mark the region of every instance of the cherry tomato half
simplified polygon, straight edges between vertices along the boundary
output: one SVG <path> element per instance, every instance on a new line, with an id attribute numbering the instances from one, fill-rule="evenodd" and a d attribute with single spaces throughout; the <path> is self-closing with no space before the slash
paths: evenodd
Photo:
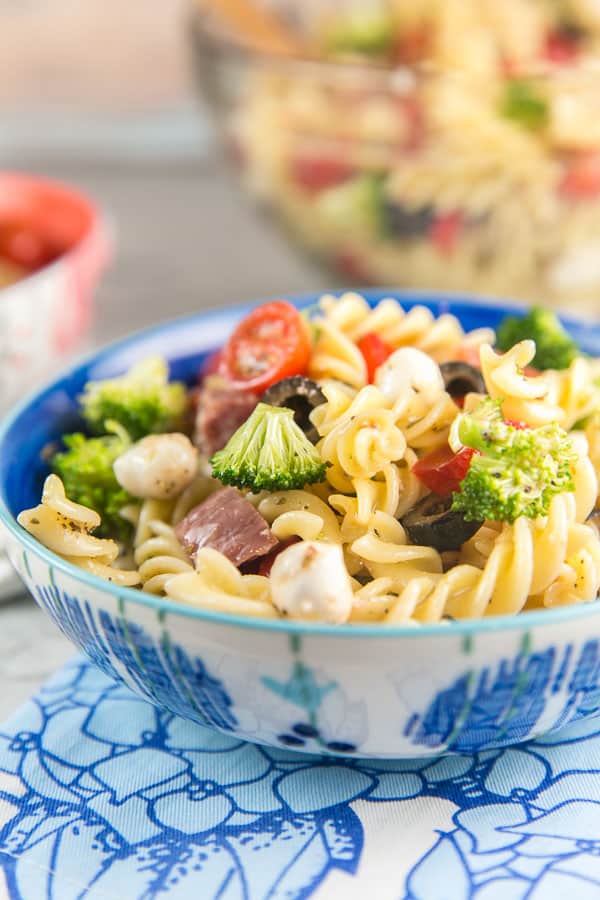
<path id="1" fill-rule="evenodd" d="M 437 216 L 433 222 L 429 230 L 429 237 L 440 253 L 445 255 L 449 255 L 453 252 L 455 248 L 463 228 L 463 215 L 458 211 Z"/>
<path id="2" fill-rule="evenodd" d="M 477 451 L 470 448 L 465 448 L 455 454 L 448 445 L 434 451 L 421 458 L 411 469 L 429 490 L 441 496 L 448 496 L 452 493 L 459 490 L 460 483 L 466 475 L 472 458 Z"/>
<path id="3" fill-rule="evenodd" d="M 350 163 L 339 157 L 304 153 L 297 153 L 290 161 L 290 173 L 293 181 L 303 189 L 312 193 L 317 193 L 321 191 L 338 185 L 349 179 L 354 173 L 354 168 Z"/>
<path id="4" fill-rule="evenodd" d="M 386 361 L 393 351 L 376 333 L 370 332 L 362 337 L 358 342 L 358 347 L 364 357 L 367 369 L 368 383 L 374 383 L 376 370 Z"/>
<path id="5" fill-rule="evenodd" d="M 241 321 L 223 348 L 220 372 L 239 390 L 261 392 L 274 383 L 288 376 L 304 374 L 307 368 L 310 354 L 310 335 L 308 327 L 295 307 L 285 301 L 275 301 L 261 306 L 254 310 Z"/>
<path id="6" fill-rule="evenodd" d="M 548 34 L 543 52 L 543 57 L 550 62 L 560 65 L 566 65 L 574 62 L 580 51 L 580 42 L 577 36 L 564 29 L 557 29 L 552 31 Z"/>

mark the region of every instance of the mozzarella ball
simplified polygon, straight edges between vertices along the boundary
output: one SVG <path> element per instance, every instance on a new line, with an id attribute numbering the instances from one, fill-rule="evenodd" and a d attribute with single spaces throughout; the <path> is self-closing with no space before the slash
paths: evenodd
<path id="1" fill-rule="evenodd" d="M 348 621 L 353 607 L 353 593 L 350 578 L 346 569 L 340 545 L 314 541 L 303 541 L 294 544 L 282 551 L 276 558 L 271 570 L 270 578 L 273 604 L 282 614 L 291 618 L 338 624 Z"/>
<path id="2" fill-rule="evenodd" d="M 389 401 L 394 402 L 402 396 L 407 390 L 412 389 L 420 393 L 425 401 L 433 401 L 438 394 L 444 390 L 444 382 L 439 366 L 432 358 L 422 351 L 411 347 L 405 347 L 394 351 L 384 363 L 376 371 L 375 384 Z"/>
<path id="3" fill-rule="evenodd" d="M 113 467 L 118 483 L 133 496 L 142 499 L 170 499 L 175 497 L 192 482 L 197 470 L 198 452 L 187 437 L 179 432 L 170 434 L 150 435 L 137 442 L 116 460 Z"/>

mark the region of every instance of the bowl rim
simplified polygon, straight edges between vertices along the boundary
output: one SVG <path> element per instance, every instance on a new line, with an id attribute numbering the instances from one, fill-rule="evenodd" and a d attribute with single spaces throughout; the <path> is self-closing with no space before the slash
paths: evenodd
<path id="1" fill-rule="evenodd" d="M 55 189 L 84 205 L 89 215 L 89 225 L 79 239 L 51 262 L 32 272 L 28 273 L 16 281 L 0 289 L 0 303 L 14 301 L 20 289 L 29 289 L 33 283 L 37 283 L 60 268 L 64 263 L 81 252 L 82 248 L 99 241 L 106 246 L 107 255 L 110 255 L 114 240 L 114 226 L 107 214 L 95 200 L 84 190 L 60 179 L 51 178 L 24 170 L 0 168 L 0 179 L 7 176 L 16 178 L 31 185 L 37 184 Z"/>
<path id="2" fill-rule="evenodd" d="M 16 542 L 55 569 L 93 589 L 110 594 L 117 602 L 127 601 L 153 610 L 162 616 L 176 615 L 216 624 L 298 636 L 322 636 L 342 638 L 397 638 L 458 636 L 467 638 L 475 634 L 522 630 L 595 616 L 600 613 L 600 597 L 595 601 L 539 611 L 421 624 L 328 624 L 279 619 L 265 619 L 217 612 L 156 596 L 135 588 L 120 586 L 92 574 L 63 559 L 40 543 L 17 523 L 0 490 L 0 521 Z M 12 407 L 0 422 L 0 453 L 10 429 L 27 410 L 53 391 L 59 383 L 145 338 L 186 325 L 230 316 L 237 318 L 256 306 L 276 298 L 269 298 L 215 308 L 164 320 L 111 342 L 73 362 L 41 387 L 29 392 L 19 403 Z M 413 305 L 420 302 L 447 305 L 451 314 L 453 304 L 504 313 L 509 309 L 518 313 L 527 310 L 528 304 L 502 298 L 448 291 L 419 290 L 391 288 L 351 288 L 372 303 L 388 297 Z M 326 293 L 338 297 L 347 292 L 347 288 L 288 295 L 286 299 L 300 308 L 312 305 Z M 561 315 L 567 325 L 581 326 L 585 320 Z"/>

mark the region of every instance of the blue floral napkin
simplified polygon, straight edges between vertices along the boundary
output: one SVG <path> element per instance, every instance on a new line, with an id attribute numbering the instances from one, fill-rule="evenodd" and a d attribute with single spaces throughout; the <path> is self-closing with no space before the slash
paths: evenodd
<path id="1" fill-rule="evenodd" d="M 335 760 L 246 744 L 157 710 L 76 657 L 0 729 L 0 896 L 23 900 L 152 900 L 291 900 L 327 898 L 394 900 L 558 900 L 568 896 L 582 900 L 596 900 L 600 895 L 600 719 L 581 722 L 555 736 L 512 748 L 466 756 L 410 761 Z"/>

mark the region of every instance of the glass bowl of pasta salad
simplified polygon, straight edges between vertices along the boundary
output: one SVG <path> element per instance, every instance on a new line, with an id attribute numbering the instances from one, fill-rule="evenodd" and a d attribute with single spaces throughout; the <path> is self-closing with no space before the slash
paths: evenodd
<path id="1" fill-rule="evenodd" d="M 467 752 L 521 741 L 600 711 L 598 687 L 600 554 L 598 487 L 600 468 L 600 345 L 600 334 L 583 322 L 562 323 L 547 308 L 523 309 L 462 297 L 372 292 L 275 300 L 168 322 L 118 342 L 58 378 L 11 413 L 0 432 L 0 519 L 7 531 L 9 556 L 37 602 L 97 665 L 161 707 L 246 740 L 330 755 L 405 757 Z"/>
<path id="2" fill-rule="evenodd" d="M 100 274 L 107 262 L 110 248 L 107 228 L 100 212 L 89 198 L 69 186 L 21 172 L 0 171 L 0 412 L 22 395 L 25 388 L 46 375 L 81 341 L 90 326 L 94 291 Z"/>
<path id="3" fill-rule="evenodd" d="M 338 270 L 347 282 L 475 292 L 504 297 L 519 297 L 592 314 L 600 310 L 600 133 L 597 114 L 600 91 L 600 13 L 588 0 L 515 0 L 509 4 L 419 0 L 410 4 L 393 0 L 362 4 L 346 3 L 273 4 L 295 38 L 288 52 L 276 55 L 236 38 L 204 10 L 192 20 L 193 52 L 200 87 L 212 107 L 242 185 L 294 240 Z"/>

